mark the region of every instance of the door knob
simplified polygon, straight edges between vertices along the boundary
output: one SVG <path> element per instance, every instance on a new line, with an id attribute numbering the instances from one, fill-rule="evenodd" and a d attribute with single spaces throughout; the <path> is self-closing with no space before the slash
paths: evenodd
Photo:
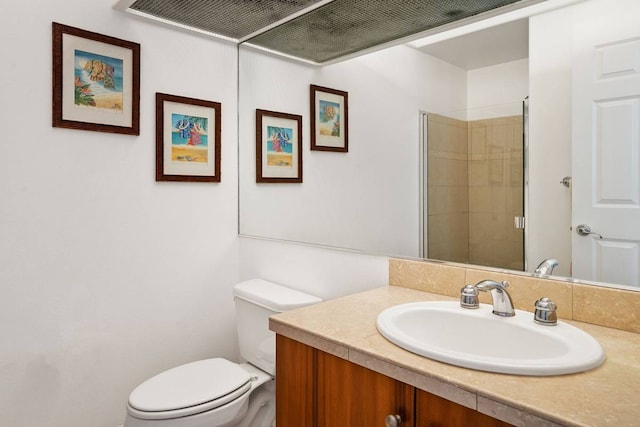
<path id="1" fill-rule="evenodd" d="M 598 233 L 592 232 L 591 227 L 585 224 L 581 224 L 576 227 L 576 232 L 581 236 L 587 236 L 592 234 L 597 236 L 600 239 L 604 238 Z"/>
<path id="2" fill-rule="evenodd" d="M 401 424 L 401 419 L 400 415 L 395 414 L 397 415 L 387 415 L 385 418 L 385 426 L 388 427 L 399 427 Z"/>

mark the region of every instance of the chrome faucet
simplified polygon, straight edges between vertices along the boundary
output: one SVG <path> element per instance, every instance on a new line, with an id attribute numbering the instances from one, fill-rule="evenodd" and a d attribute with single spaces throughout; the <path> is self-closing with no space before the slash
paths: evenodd
<path id="1" fill-rule="evenodd" d="M 511 298 L 506 289 L 509 285 L 507 281 L 499 282 L 492 280 L 483 280 L 474 285 L 467 285 L 461 289 L 461 294 L 460 303 L 463 308 L 473 309 L 479 307 L 478 291 L 486 292 L 490 291 L 492 297 L 493 307 L 493 314 L 504 317 L 510 317 L 515 316 L 515 312 Z"/>
<path id="2" fill-rule="evenodd" d="M 551 275 L 554 269 L 559 263 L 558 259 L 554 259 L 550 258 L 551 259 L 546 259 L 540 263 L 536 269 L 535 269 L 534 273 L 538 275 L 545 276 Z"/>

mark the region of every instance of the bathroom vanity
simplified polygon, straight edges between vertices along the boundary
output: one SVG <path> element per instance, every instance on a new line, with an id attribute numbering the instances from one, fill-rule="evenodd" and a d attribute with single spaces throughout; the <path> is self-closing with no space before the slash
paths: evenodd
<path id="1" fill-rule="evenodd" d="M 418 301 L 455 300 L 451 297 L 394 286 L 388 286 L 272 316 L 269 327 L 277 334 L 277 366 L 276 419 L 279 426 L 328 426 L 333 425 L 366 426 L 385 425 L 386 416 L 400 415 L 400 426 L 444 425 L 449 426 L 636 426 L 640 417 L 640 405 L 635 397 L 640 394 L 640 335 L 634 333 L 573 321 L 568 322 L 586 331 L 598 340 L 606 352 L 607 360 L 599 367 L 583 373 L 543 377 L 499 374 L 457 367 L 419 356 L 397 347 L 379 334 L 376 328 L 376 318 L 381 311 L 394 305 Z"/>
<path id="2" fill-rule="evenodd" d="M 509 426 L 509 424 L 410 385 L 294 340 L 277 335 L 277 400 L 288 404 L 277 406 L 277 425 L 334 426 L 338 425 L 355 426 L 381 426 L 390 416 L 389 425 L 406 426 L 421 426 L 434 425 L 463 427 L 468 426 L 491 427 Z"/>

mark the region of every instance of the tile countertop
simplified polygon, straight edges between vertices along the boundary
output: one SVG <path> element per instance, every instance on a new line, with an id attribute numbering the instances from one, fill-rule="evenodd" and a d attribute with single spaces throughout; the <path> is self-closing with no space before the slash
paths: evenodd
<path id="1" fill-rule="evenodd" d="M 585 323 L 566 321 L 593 335 L 604 348 L 607 358 L 603 365 L 591 371 L 576 374 L 546 377 L 533 377 L 491 373 L 462 368 L 428 359 L 406 351 L 389 342 L 376 331 L 376 318 L 383 309 L 399 304 L 418 301 L 455 300 L 450 297 L 400 287 L 388 286 L 344 297 L 272 316 L 270 320 L 270 329 L 277 333 L 396 379 L 517 426 L 640 426 L 640 334 L 632 333 Z"/>

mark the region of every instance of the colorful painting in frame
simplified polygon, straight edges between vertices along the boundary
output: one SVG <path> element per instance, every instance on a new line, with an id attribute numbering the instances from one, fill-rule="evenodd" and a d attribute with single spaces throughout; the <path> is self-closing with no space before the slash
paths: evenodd
<path id="1" fill-rule="evenodd" d="M 53 22 L 52 26 L 53 52 L 53 74 L 52 125 L 56 127 L 125 134 L 139 135 L 140 44 L 135 43 Z"/>
<path id="2" fill-rule="evenodd" d="M 156 181 L 220 182 L 221 178 L 220 166 L 221 162 L 221 103 L 161 93 L 156 93 Z"/>
<path id="3" fill-rule="evenodd" d="M 256 114 L 256 183 L 302 183 L 302 116 L 257 109 Z"/>
<path id="4" fill-rule="evenodd" d="M 311 150 L 324 151 L 348 152 L 348 94 L 347 92 L 314 85 L 310 85 L 310 94 L 311 106 L 310 110 L 311 120 Z"/>

